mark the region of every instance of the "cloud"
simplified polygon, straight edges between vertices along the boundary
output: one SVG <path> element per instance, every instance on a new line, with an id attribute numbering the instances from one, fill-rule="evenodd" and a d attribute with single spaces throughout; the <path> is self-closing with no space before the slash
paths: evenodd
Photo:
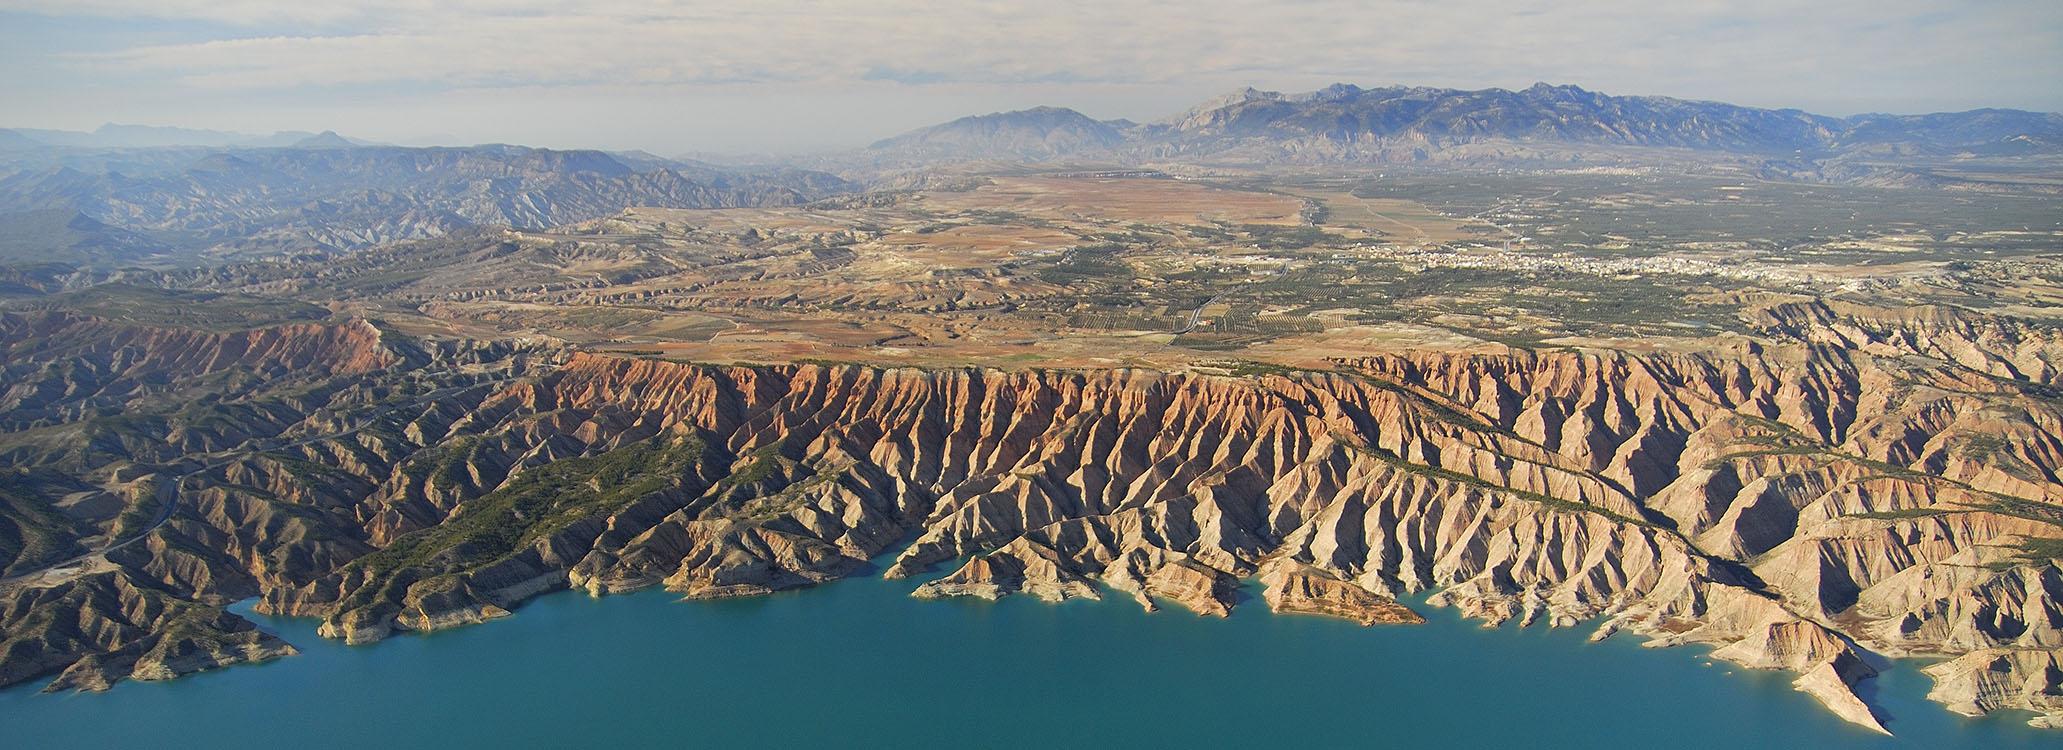
<path id="1" fill-rule="evenodd" d="M 1899 74 L 1939 65 L 2063 63 L 2063 11 L 2051 2 L 1996 2 L 1969 8 L 1933 2 L 1841 0 L 1813 3 L 1656 3 L 1615 0 L 1583 3 L 1312 1 L 1286 3 L 1051 0 L 1035 3 L 840 2 L 829 0 L 759 0 L 743 3 L 645 1 L 584 3 L 575 10 L 549 4 L 386 0 L 338 3 L 87 0 L 0 0 L 0 7 L 66 16 L 148 16 L 226 24 L 221 39 L 76 55 L 68 62 L 108 74 L 162 72 L 197 87 L 274 88 L 385 83 L 478 84 L 862 80 L 890 75 L 909 82 L 1089 81 L 1142 83 L 1310 75 L 1382 80 L 1386 71 L 1441 68 L 1494 78 L 1557 77 L 1568 81 L 1636 66 L 1662 79 L 1725 75 L 1752 80 Z M 257 25 L 283 33 L 238 33 Z"/>
<path id="2" fill-rule="evenodd" d="M 286 0 L 0 0 L 0 10 L 33 13 L 40 15 L 113 19 L 148 19 L 209 22 L 234 25 L 292 24 L 306 26 L 327 26 L 345 24 L 376 25 L 388 21 L 416 18 L 529 14 L 547 11 L 562 4 L 535 0 L 345 0 L 330 2 Z"/>
<path id="3" fill-rule="evenodd" d="M 1662 94 L 1829 112 L 1943 110 L 1995 105 L 2062 110 L 2063 4 L 2050 0 L 1282 0 L 1020 0 L 1016 2 L 940 2 L 936 0 L 599 0 L 576 4 L 543 0 L 345 0 L 334 2 L 231 0 L 0 0 L 0 121 L 88 127 L 110 117 L 251 127 L 251 121 L 417 133 L 450 127 L 490 139 L 548 136 L 559 140 L 719 137 L 764 148 L 756 133 L 860 140 L 973 107 L 1079 105 L 1104 116 L 1156 119 L 1203 98 L 1240 87 L 1313 88 L 1329 83 L 1520 87 L 1541 80 L 1624 94 Z"/>

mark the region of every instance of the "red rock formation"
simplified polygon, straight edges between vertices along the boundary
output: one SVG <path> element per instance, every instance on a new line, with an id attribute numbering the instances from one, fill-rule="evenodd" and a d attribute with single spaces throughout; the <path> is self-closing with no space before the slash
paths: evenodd
<path id="1" fill-rule="evenodd" d="M 1859 654 L 2059 648 L 2056 564 L 2021 550 L 2057 533 L 2062 413 L 2027 387 L 1968 375 L 1968 369 L 1804 345 L 1701 355 L 1404 353 L 1339 363 L 1337 371 L 1236 378 L 1123 370 L 1092 372 L 704 366 L 579 354 L 543 377 L 355 416 L 309 410 L 291 429 L 321 436 L 201 474 L 160 536 L 193 543 L 138 546 L 125 566 L 201 596 L 258 590 L 268 611 L 325 617 L 324 633 L 356 642 L 499 617 L 536 592 L 569 585 L 602 594 L 658 584 L 694 597 L 750 595 L 855 574 L 868 558 L 894 551 L 891 577 L 955 566 L 920 595 L 1094 597 L 1097 584 L 1211 615 L 1229 611 L 1234 579 L 1263 574 L 1270 606 L 1377 621 L 1410 619 L 1388 597 L 1432 588 L 1432 602 L 1487 621 L 1601 622 L 1599 636 L 1626 629 L 1670 643 L 1707 642 L 1743 665 L 1801 672 L 1800 686 L 1855 722 L 1876 724 L 1848 687 L 1869 673 Z M 1972 706 L 2049 709 L 1985 679 L 1961 681 L 1990 695 Z M 153 359 L 203 371 L 229 355 Z M 479 531 L 509 517 L 522 520 L 509 534 Z M 349 562 L 375 549 L 381 563 Z"/>

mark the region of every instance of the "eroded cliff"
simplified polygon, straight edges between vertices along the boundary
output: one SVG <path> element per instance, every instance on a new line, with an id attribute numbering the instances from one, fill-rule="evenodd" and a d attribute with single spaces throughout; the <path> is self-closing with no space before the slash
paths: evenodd
<path id="1" fill-rule="evenodd" d="M 267 401 L 276 430 L 178 461 L 119 447 L 97 453 L 56 434 L 9 455 L 64 458 L 102 493 L 156 476 L 164 489 L 133 504 L 170 503 L 166 521 L 104 557 L 116 572 L 9 584 L 4 601 L 6 683 L 59 672 L 65 687 L 279 653 L 226 621 L 213 623 L 206 658 L 127 660 L 144 638 L 78 639 L 28 625 L 74 610 L 113 612 L 124 606 L 68 601 L 61 592 L 114 574 L 206 607 L 255 594 L 263 611 L 324 618 L 323 634 L 355 642 L 500 618 L 537 593 L 570 586 L 599 594 L 659 585 L 691 597 L 747 596 L 862 573 L 869 559 L 893 552 L 886 576 L 939 572 L 917 595 L 1097 597 L 1104 588 L 1214 616 L 1231 610 L 1238 579 L 1259 577 L 1270 608 L 1379 623 L 1417 620 L 1394 597 L 1420 590 L 1474 618 L 1637 632 L 1663 645 L 1699 642 L 1748 667 L 1796 671 L 1799 686 L 1854 723 L 1882 728 L 1852 687 L 1871 674 L 1871 654 L 1958 656 L 1937 669 L 1936 699 L 1962 710 L 2028 709 L 2056 722 L 2059 632 L 2059 413 L 2034 353 L 1973 366 L 1811 339 L 1698 354 L 1546 353 L 1385 355 L 1248 378 L 1139 371 L 914 370 L 840 366 L 717 367 L 586 354 L 558 362 L 516 351 L 426 347 L 373 336 L 387 366 L 327 375 L 319 394 Z M 460 353 L 475 374 L 381 400 L 375 386 Z M 67 415 L 118 392 L 105 388 L 37 400 L 46 414 Z M 190 358 L 172 379 L 212 377 L 207 358 Z"/>

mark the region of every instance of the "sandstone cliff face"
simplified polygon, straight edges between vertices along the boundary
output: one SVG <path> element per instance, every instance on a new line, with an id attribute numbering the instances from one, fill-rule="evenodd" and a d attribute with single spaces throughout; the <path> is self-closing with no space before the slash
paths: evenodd
<path id="1" fill-rule="evenodd" d="M 100 688 L 125 677 L 151 679 L 291 653 L 292 648 L 218 606 L 334 569 L 375 549 L 352 509 L 401 458 L 420 450 L 425 426 L 464 415 L 500 381 L 555 357 L 523 345 L 397 339 L 364 322 L 294 324 L 239 331 L 207 331 L 139 326 L 65 313 L 0 314 L 0 434 L 6 520 L 30 542 L 0 587 L 0 685 L 57 674 L 56 687 Z M 19 500 L 41 505 L 36 514 L 18 514 Z"/>
<path id="2" fill-rule="evenodd" d="M 2063 414 L 2028 386 L 1948 365 L 1829 346 L 1779 346 L 1703 355 L 1410 353 L 1339 362 L 1333 371 L 1237 378 L 1143 372 L 937 371 L 814 366 L 712 367 L 582 354 L 535 377 L 360 410 L 288 405 L 278 411 L 290 440 L 186 474 L 170 521 L 109 559 L 130 575 L 208 603 L 257 594 L 265 611 L 322 617 L 324 634 L 354 642 L 499 618 L 538 592 L 570 586 L 598 594 L 661 585 L 690 597 L 747 596 L 857 574 L 871 558 L 894 552 L 887 576 L 943 573 L 917 595 L 1099 597 L 1099 586 L 1211 616 L 1230 611 L 1238 579 L 1259 576 L 1270 608 L 1377 622 L 1414 621 L 1395 595 L 1435 589 L 1431 602 L 1489 622 L 1599 623 L 1598 637 L 1629 630 L 1666 644 L 1705 643 L 1742 665 L 1799 672 L 1799 686 L 1851 721 L 1882 729 L 1850 688 L 1870 674 L 1863 654 L 2055 654 L 2063 629 L 2057 568 L 2042 540 L 2058 539 Z M 1945 671 L 1937 699 L 1987 710 L 2022 707 L 2052 715 L 2057 672 L 2011 662 L 2012 669 Z M 49 647 L 74 659 L 120 646 L 83 642 Z M 17 680 L 49 671 L 19 666 Z"/>
<path id="3" fill-rule="evenodd" d="M 1605 356 L 1391 357 L 1344 364 L 1340 372 L 1245 380 L 1135 372 L 1083 373 L 883 370 L 814 367 L 731 369 L 584 356 L 543 381 L 502 392 L 482 408 L 513 417 L 481 434 L 531 434 L 513 443 L 581 455 L 648 435 L 695 435 L 710 446 L 711 482 L 648 498 L 635 513 L 592 517 L 592 536 L 572 541 L 565 582 L 598 593 L 658 584 L 698 597 L 759 593 L 851 574 L 868 558 L 901 547 L 887 575 L 910 575 L 964 559 L 918 595 L 1096 597 L 1096 584 L 1208 615 L 1229 611 L 1234 579 L 1262 574 L 1271 607 L 1377 621 L 1412 619 L 1389 595 L 1438 588 L 1433 602 L 1490 621 L 1604 622 L 1600 634 L 1632 629 L 1668 643 L 1710 642 L 1744 665 L 1801 672 L 1801 686 L 1859 724 L 1878 726 L 1847 687 L 1870 674 L 1861 650 L 1953 652 L 1980 644 L 2038 645 L 2057 635 L 2051 562 L 1992 560 L 1981 576 L 1902 574 L 1986 544 L 2044 535 L 2053 524 L 1998 489 L 1999 454 L 1958 455 L 1956 441 L 2011 421 L 1952 417 L 1959 410 L 2017 395 L 1972 396 L 1905 384 L 1871 359 L 1793 353 L 1794 359 Z M 361 639 L 396 627 L 349 628 L 369 615 L 281 591 L 279 610 L 324 615 Z M 2013 458 L 2053 466 L 2037 438 Z M 332 587 L 339 603 L 385 579 Z M 549 431 L 518 414 L 551 415 Z M 2053 417 L 2031 404 L 2028 423 Z M 514 603 L 488 596 L 467 607 Z"/>
<path id="4" fill-rule="evenodd" d="M 0 684 L 10 684 L 57 671 L 49 690 L 78 689 L 100 690 L 123 678 L 157 680 L 232 663 L 264 660 L 294 653 L 294 648 L 247 621 L 216 608 L 180 600 L 120 570 L 97 573 L 48 587 L 22 586 L 0 592 L 0 622 L 7 626 L 0 634 Z"/>
<path id="5" fill-rule="evenodd" d="M 1937 681 L 1929 697 L 1943 703 L 1954 712 L 1974 716 L 2001 709 L 2020 709 L 2041 713 L 2032 723 L 2049 728 L 2063 728 L 2058 719 L 2059 709 L 2063 709 L 2063 695 L 2056 690 L 2058 675 L 2063 669 L 2055 650 L 1981 649 L 1926 668 L 1926 672 Z"/>
<path id="6" fill-rule="evenodd" d="M 953 574 L 920 585 L 912 594 L 918 597 L 971 596 L 992 600 L 1014 593 L 1024 593 L 1049 602 L 1057 602 L 1072 598 L 1101 599 L 1101 593 L 1090 578 L 1073 570 L 1073 566 L 1055 550 L 1021 536 L 993 552 L 975 556 Z"/>
<path id="7" fill-rule="evenodd" d="M 73 419 L 95 408 L 121 405 L 130 399 L 164 389 L 166 381 L 218 377 L 216 398 L 239 396 L 289 376 L 359 375 L 398 363 L 396 354 L 381 345 L 379 330 L 361 321 L 344 324 L 307 323 L 228 332 L 136 326 L 68 313 L 0 314 L 0 341 L 6 342 L 5 388 L 0 388 L 0 413 L 12 429 Z"/>
<path id="8" fill-rule="evenodd" d="M 1760 323 L 1771 332 L 1878 355 L 1916 354 L 1936 358 L 1989 375 L 2056 384 L 2063 376 L 2063 335 L 2049 327 L 1949 308 L 1880 309 L 1849 303 L 1812 302 L 1780 305 L 1763 312 Z"/>
<path id="9" fill-rule="evenodd" d="M 1314 567 L 1281 559 L 1267 565 L 1259 579 L 1267 586 L 1262 597 L 1274 612 L 1321 614 L 1354 620 L 1364 625 L 1380 623 L 1422 624 L 1424 618 L 1388 597 L 1375 594 L 1355 584 L 1341 580 Z"/>

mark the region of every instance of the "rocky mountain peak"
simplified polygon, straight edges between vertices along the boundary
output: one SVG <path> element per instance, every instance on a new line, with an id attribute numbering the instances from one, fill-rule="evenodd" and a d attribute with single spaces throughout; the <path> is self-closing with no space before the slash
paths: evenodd
<path id="1" fill-rule="evenodd" d="M 1124 135 L 1113 125 L 1093 119 L 1073 109 L 1051 106 L 1041 106 L 1028 109 L 965 117 L 877 142 L 869 147 L 870 151 L 950 158 L 992 158 L 996 157 L 1045 158 L 1114 147 L 1124 142 Z"/>
<path id="2" fill-rule="evenodd" d="M 291 146 L 295 148 L 308 149 L 321 148 L 349 148 L 358 145 L 330 130 L 326 130 L 318 134 L 298 141 Z"/>

